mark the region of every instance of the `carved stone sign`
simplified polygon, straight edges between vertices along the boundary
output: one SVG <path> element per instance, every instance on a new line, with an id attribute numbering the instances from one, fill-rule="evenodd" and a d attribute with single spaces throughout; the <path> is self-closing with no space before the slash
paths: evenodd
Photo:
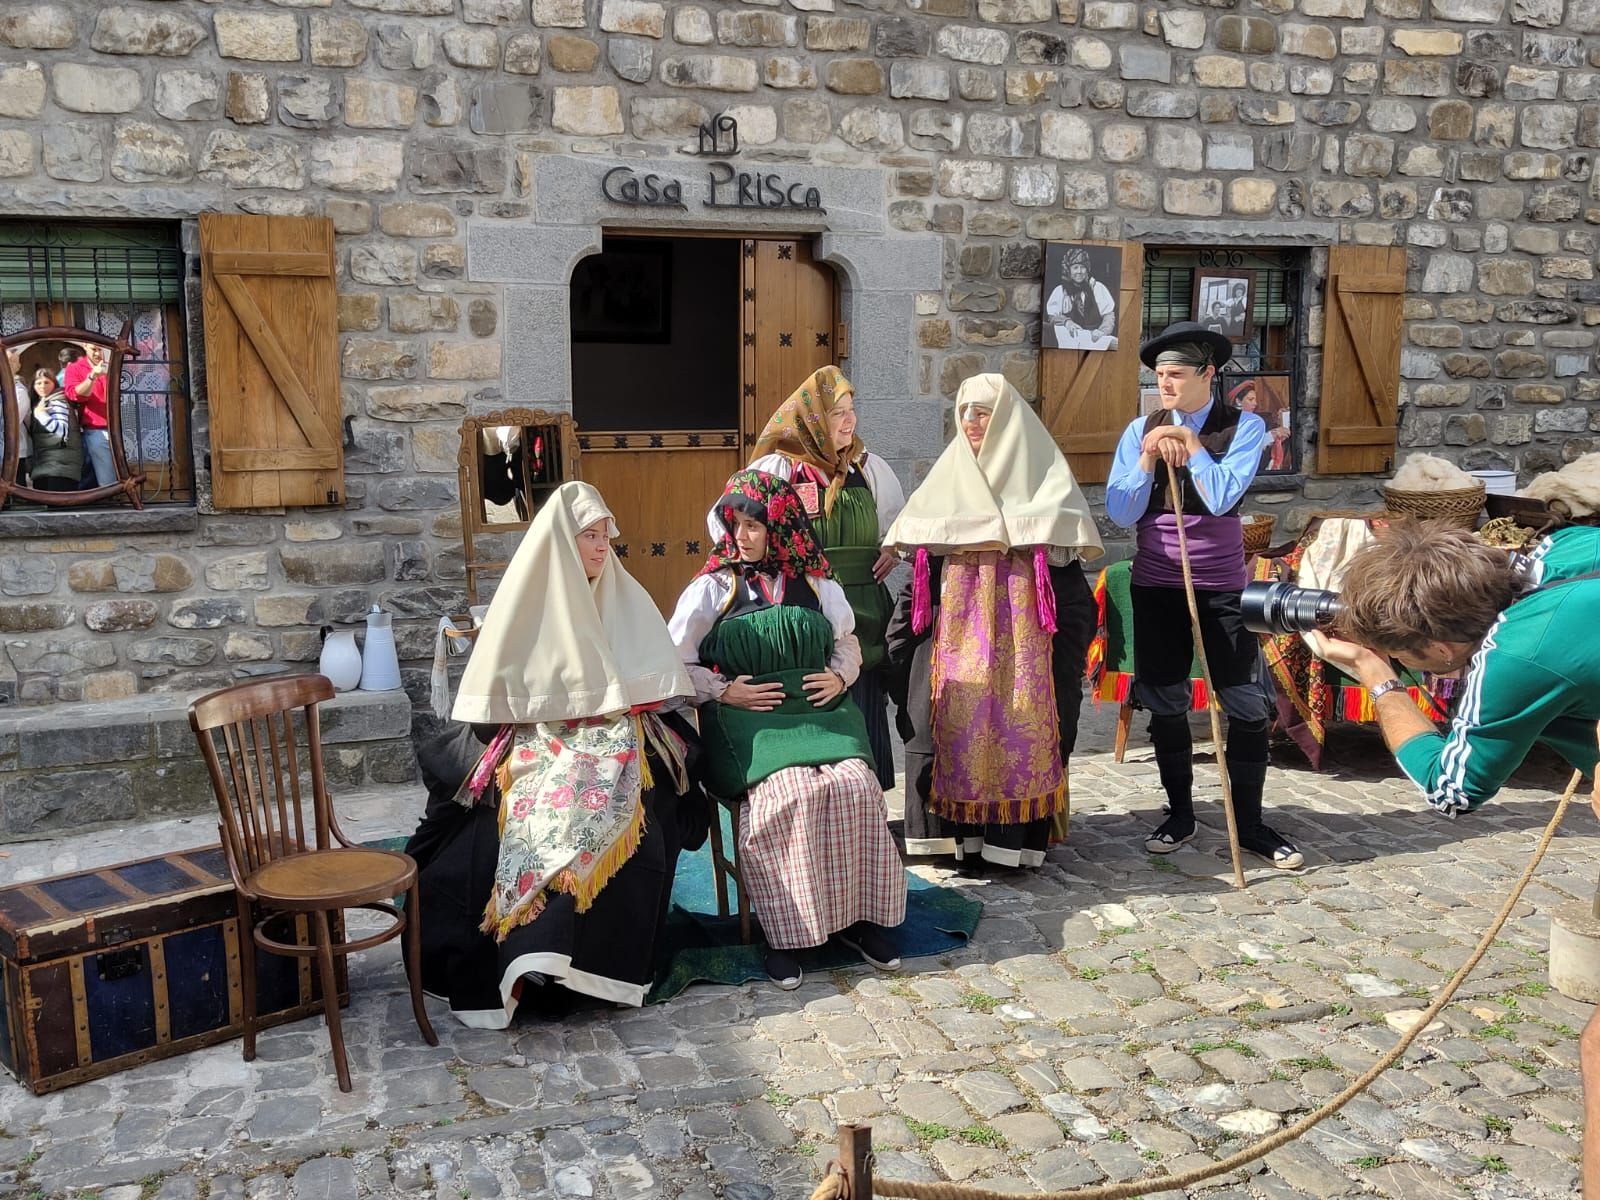
<path id="1" fill-rule="evenodd" d="M 707 165 L 706 194 L 700 201 L 702 207 L 716 209 L 807 210 L 825 214 L 820 188 L 786 178 L 775 172 L 737 170 L 728 162 L 714 162 Z M 629 165 L 612 167 L 601 178 L 600 189 L 605 199 L 618 205 L 685 209 L 683 181 L 651 172 L 640 173 Z"/>

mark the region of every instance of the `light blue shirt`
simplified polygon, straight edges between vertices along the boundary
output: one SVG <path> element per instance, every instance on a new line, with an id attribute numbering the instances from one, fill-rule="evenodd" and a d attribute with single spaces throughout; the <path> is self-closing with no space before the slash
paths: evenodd
<path id="1" fill-rule="evenodd" d="M 1191 456 L 1187 465 L 1200 497 L 1213 515 L 1225 514 L 1237 504 L 1259 470 L 1267 434 L 1264 421 L 1255 413 L 1242 413 L 1226 454 L 1219 462 L 1203 446 Z M 1142 470 L 1139 461 L 1147 417 L 1141 416 L 1129 425 L 1119 441 L 1106 488 L 1105 505 L 1107 517 L 1120 526 L 1132 528 L 1146 513 L 1155 474 Z M 1179 413 L 1184 425 L 1198 433 L 1216 403 L 1215 399 L 1194 413 Z M 1166 469 L 1158 462 L 1157 469 Z"/>

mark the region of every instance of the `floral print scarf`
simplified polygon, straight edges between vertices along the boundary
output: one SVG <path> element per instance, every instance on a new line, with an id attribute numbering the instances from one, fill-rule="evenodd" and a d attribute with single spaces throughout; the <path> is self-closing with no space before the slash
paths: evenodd
<path id="1" fill-rule="evenodd" d="M 735 510 L 762 522 L 768 529 L 767 561 L 787 578 L 797 580 L 805 576 L 828 577 L 829 567 L 800 498 L 787 481 L 766 472 L 747 470 L 732 475 L 714 510 L 723 532 L 699 574 L 712 574 L 723 569 L 754 565 L 744 564 L 733 536 Z"/>
<path id="2" fill-rule="evenodd" d="M 687 787 L 684 744 L 652 711 L 564 722 L 544 722 L 505 727 L 484 758 L 503 757 L 486 773 L 475 771 L 468 785 L 479 792 L 491 774 L 500 780 L 500 849 L 492 892 L 480 928 L 501 942 L 514 927 L 532 922 L 543 912 L 549 891 L 574 895 L 578 913 L 586 912 L 602 889 L 636 851 L 646 826 L 642 792 L 654 786 L 646 755 L 652 748 L 671 772 L 680 794 Z"/>
<path id="3" fill-rule="evenodd" d="M 776 410 L 758 437 L 754 452 L 756 458 L 778 453 L 816 468 L 830 480 L 821 511 L 830 515 L 835 501 L 847 480 L 850 469 L 864 454 L 864 447 L 858 435 L 844 450 L 835 448 L 827 417 L 837 399 L 855 394 L 852 385 L 837 367 L 829 365 L 816 371 Z"/>

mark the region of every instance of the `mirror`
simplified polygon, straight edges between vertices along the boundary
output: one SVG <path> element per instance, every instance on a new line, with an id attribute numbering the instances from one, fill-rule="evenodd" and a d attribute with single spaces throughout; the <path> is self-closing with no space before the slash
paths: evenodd
<path id="1" fill-rule="evenodd" d="M 468 417 L 461 425 L 458 462 L 463 546 L 469 604 L 479 604 L 478 581 L 480 572 L 504 570 L 515 545 L 515 539 L 501 536 L 524 531 L 546 496 L 565 481 L 578 478 L 576 429 L 569 414 L 519 408 Z"/>

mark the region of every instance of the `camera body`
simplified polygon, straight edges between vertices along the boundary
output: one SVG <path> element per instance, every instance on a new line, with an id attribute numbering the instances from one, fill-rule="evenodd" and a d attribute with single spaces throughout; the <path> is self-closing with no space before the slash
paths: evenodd
<path id="1" fill-rule="evenodd" d="M 1344 603 L 1336 592 L 1299 586 L 1283 582 L 1255 582 L 1247 585 L 1241 595 L 1241 615 L 1246 628 L 1254 633 L 1280 635 L 1330 629 L 1344 610 Z"/>

